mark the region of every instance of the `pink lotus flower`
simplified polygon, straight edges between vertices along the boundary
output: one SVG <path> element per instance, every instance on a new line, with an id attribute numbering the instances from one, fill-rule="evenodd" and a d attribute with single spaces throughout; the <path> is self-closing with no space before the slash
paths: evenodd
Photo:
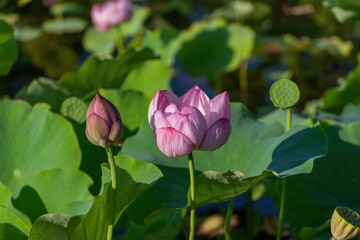
<path id="1" fill-rule="evenodd" d="M 180 98 L 170 91 L 164 90 L 157 92 L 150 104 L 148 115 L 149 122 L 154 134 L 157 145 L 162 152 L 169 157 L 177 157 L 190 154 L 195 149 L 212 151 L 220 147 L 225 144 L 229 137 L 231 129 L 230 122 L 230 103 L 228 94 L 225 92 L 221 93 L 211 100 L 208 97 L 199 87 L 195 86 Z"/>
<path id="2" fill-rule="evenodd" d="M 109 29 L 109 28 L 122 22 L 124 22 L 130 19 L 132 15 L 132 5 L 131 0 L 108 0 L 102 4 L 93 4 L 91 11 L 91 16 L 94 26 L 100 31 L 105 31 Z"/>
<path id="3" fill-rule="evenodd" d="M 123 127 L 121 118 L 119 113 L 116 107 L 110 102 L 98 94 L 96 95 L 90 104 L 87 112 L 86 121 L 86 128 L 85 132 L 87 137 L 90 142 L 96 145 L 101 146 L 105 148 L 111 145 L 117 146 L 122 145 L 120 138 L 123 133 Z"/>

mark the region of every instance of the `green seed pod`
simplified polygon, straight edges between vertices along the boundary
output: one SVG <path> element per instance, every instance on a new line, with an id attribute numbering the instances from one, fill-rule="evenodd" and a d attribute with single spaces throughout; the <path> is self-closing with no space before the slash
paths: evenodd
<path id="1" fill-rule="evenodd" d="M 331 231 L 333 236 L 332 239 L 339 240 L 345 240 L 354 238 L 360 235 L 360 215 L 357 213 L 346 207 L 345 207 L 340 206 L 336 207 L 333 213 L 331 220 Z"/>
<path id="2" fill-rule="evenodd" d="M 86 118 L 87 105 L 84 102 L 84 101 L 76 97 L 71 97 L 64 100 L 61 106 L 61 110 L 60 110 L 62 115 L 71 119 L 81 124 L 85 122 Z"/>
<path id="3" fill-rule="evenodd" d="M 270 89 L 270 98 L 274 105 L 282 109 L 285 109 L 293 107 L 299 100 L 300 98 L 300 93 L 299 89 L 296 84 L 292 81 L 288 79 L 280 79 L 275 82 L 272 85 Z"/>

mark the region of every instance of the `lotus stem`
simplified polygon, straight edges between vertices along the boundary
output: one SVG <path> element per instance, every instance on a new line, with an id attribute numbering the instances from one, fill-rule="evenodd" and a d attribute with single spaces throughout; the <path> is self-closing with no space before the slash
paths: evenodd
<path id="1" fill-rule="evenodd" d="M 117 188 L 116 179 L 116 171 L 113 153 L 112 152 L 111 147 L 107 147 L 106 150 L 108 156 L 108 160 L 110 168 L 111 174 L 111 184 L 113 195 L 112 193 L 112 198 L 113 198 L 111 202 L 112 202 L 113 206 L 114 207 L 110 208 L 112 210 L 109 215 L 111 224 L 108 226 L 107 239 L 108 240 L 112 240 L 114 224 L 115 224 L 115 216 L 114 218 L 115 213 L 114 210 L 115 212 L 116 193 L 116 186 Z"/>
<path id="2" fill-rule="evenodd" d="M 282 181 L 282 189 L 280 203 L 279 222 L 278 224 L 276 240 L 280 240 L 282 237 L 283 226 L 283 222 L 285 206 L 286 187 L 287 183 L 286 178 L 283 178 Z M 292 126 L 292 112 L 291 108 L 289 108 L 285 111 L 287 111 L 286 128 L 287 132 Z"/>
<path id="3" fill-rule="evenodd" d="M 229 204 L 226 215 L 225 222 L 225 239 L 227 240 L 231 240 L 231 220 L 234 207 L 234 198 L 232 198 L 229 202 Z"/>
<path id="4" fill-rule="evenodd" d="M 188 160 L 190 179 L 190 201 L 191 206 L 190 217 L 190 227 L 189 240 L 194 240 L 195 232 L 195 221 L 196 217 L 195 206 L 196 201 L 195 188 L 195 184 L 194 167 L 193 156 L 191 152 L 188 156 Z"/>
<path id="5" fill-rule="evenodd" d="M 122 26 L 118 26 L 116 29 L 117 38 L 116 42 L 116 46 L 118 58 L 120 56 L 125 47 L 124 44 L 124 40 L 123 33 L 121 27 Z"/>

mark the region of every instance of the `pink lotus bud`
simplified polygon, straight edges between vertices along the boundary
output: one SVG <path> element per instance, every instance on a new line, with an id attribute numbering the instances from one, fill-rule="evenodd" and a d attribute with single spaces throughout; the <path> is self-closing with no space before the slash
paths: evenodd
<path id="1" fill-rule="evenodd" d="M 109 29 L 109 28 L 122 22 L 128 21 L 131 18 L 133 9 L 132 10 L 132 5 L 131 0 L 108 0 L 102 4 L 95 4 L 92 6 L 91 13 L 92 22 L 99 31 L 105 31 Z"/>
<path id="2" fill-rule="evenodd" d="M 87 137 L 90 142 L 96 145 L 101 146 L 105 148 L 111 145 L 119 146 L 123 143 L 119 140 L 123 133 L 123 127 L 121 118 L 119 113 L 116 107 L 110 102 L 98 94 L 96 95 L 90 104 L 87 112 L 86 121 L 86 128 L 85 132 Z"/>
<path id="3" fill-rule="evenodd" d="M 196 85 L 181 97 L 178 97 L 173 93 L 169 91 L 158 91 L 152 100 L 149 108 L 148 117 L 149 122 L 154 134 L 157 145 L 164 154 L 170 157 L 177 157 L 187 155 L 195 149 L 208 150 L 214 150 L 226 143 L 230 135 L 230 102 L 227 92 L 220 94 L 210 101 L 207 95 L 199 88 Z"/>

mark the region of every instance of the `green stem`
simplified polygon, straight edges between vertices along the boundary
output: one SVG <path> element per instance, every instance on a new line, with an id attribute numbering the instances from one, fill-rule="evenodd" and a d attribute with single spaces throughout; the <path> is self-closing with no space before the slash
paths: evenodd
<path id="1" fill-rule="evenodd" d="M 229 204 L 226 215 L 225 222 L 225 239 L 227 240 L 231 240 L 231 219 L 234 207 L 234 198 L 232 198 L 229 202 Z"/>
<path id="2" fill-rule="evenodd" d="M 250 240 L 252 239 L 253 229 L 253 225 L 252 210 L 253 206 L 252 195 L 252 189 L 251 187 L 248 191 L 246 207 L 246 214 L 247 232 L 247 239 Z"/>
<path id="3" fill-rule="evenodd" d="M 249 87 L 247 74 L 248 70 L 248 63 L 249 62 L 245 61 L 240 65 L 239 72 L 239 84 L 241 96 L 242 103 L 243 102 L 247 107 L 248 103 L 248 91 Z"/>
<path id="4" fill-rule="evenodd" d="M 286 185 L 286 178 L 282 179 L 282 189 L 280 203 L 279 221 L 278 225 L 277 232 L 276 240 L 280 240 L 282 239 L 283 225 L 284 210 L 285 204 Z"/>
<path id="5" fill-rule="evenodd" d="M 292 126 L 292 110 L 293 109 L 289 108 L 285 111 L 287 111 L 287 119 L 286 130 L 289 130 Z"/>
<path id="6" fill-rule="evenodd" d="M 115 212 L 116 193 L 116 189 L 117 185 L 116 180 L 116 171 L 113 153 L 112 152 L 111 147 L 107 147 L 106 150 L 108 156 L 108 160 L 110 168 L 111 174 L 111 184 L 113 193 L 112 196 L 113 199 L 111 199 L 112 204 L 113 204 L 111 208 L 109 208 L 113 211 L 109 214 L 111 224 L 108 226 L 107 239 L 108 240 L 112 240 L 113 230 L 115 222 L 115 216 L 114 218 L 115 213 L 114 210 Z"/>
<path id="7" fill-rule="evenodd" d="M 190 179 L 190 198 L 191 202 L 190 221 L 190 229 L 189 240 L 193 240 L 195 235 L 195 219 L 196 215 L 195 208 L 196 199 L 195 190 L 195 184 L 194 167 L 193 156 L 191 152 L 188 156 L 188 160 Z"/>
<path id="8" fill-rule="evenodd" d="M 124 43 L 123 34 L 121 28 L 121 26 L 117 26 L 119 27 L 116 27 L 117 39 L 116 43 L 117 51 L 117 55 L 120 56 L 124 48 Z"/>
<path id="9" fill-rule="evenodd" d="M 284 213 L 285 205 L 286 187 L 287 183 L 286 178 L 283 178 L 282 181 L 282 189 L 280 203 L 279 221 L 278 225 L 277 234 L 276 240 L 280 240 L 282 238 L 282 234 L 283 228 L 282 230 L 283 224 Z M 292 112 L 291 108 L 289 108 L 285 111 L 287 111 L 286 128 L 287 132 L 292 126 Z"/>

